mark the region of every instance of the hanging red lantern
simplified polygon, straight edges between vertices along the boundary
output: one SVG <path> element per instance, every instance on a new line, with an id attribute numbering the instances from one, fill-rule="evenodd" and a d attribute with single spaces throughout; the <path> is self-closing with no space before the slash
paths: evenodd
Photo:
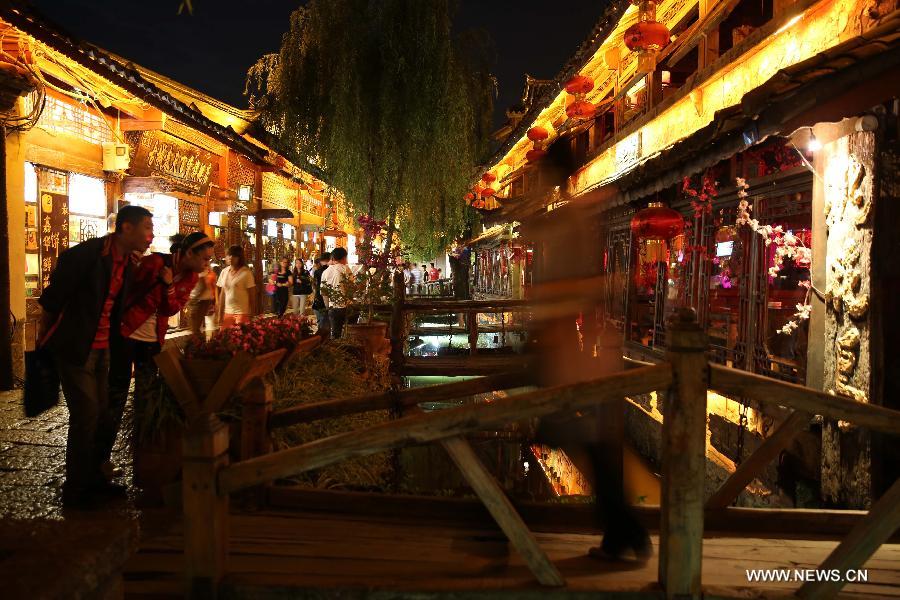
<path id="1" fill-rule="evenodd" d="M 466 204 L 471 205 L 472 205 L 475 199 L 475 194 L 471 192 L 470 192 L 466 194 L 464 198 L 465 198 Z"/>
<path id="2" fill-rule="evenodd" d="M 488 198 L 492 197 L 496 194 L 496 190 L 495 190 L 489 186 L 487 187 L 481 188 L 481 196 L 484 198 Z"/>
<path id="3" fill-rule="evenodd" d="M 593 103 L 582 100 L 577 100 L 567 107 L 566 112 L 567 116 L 572 119 L 586 120 L 594 118 L 596 114 L 596 107 Z"/>
<path id="4" fill-rule="evenodd" d="M 684 220 L 681 214 L 659 202 L 649 203 L 647 208 L 638 211 L 631 220 L 631 227 L 632 233 L 639 241 L 652 240 L 670 240 L 683 232 L 684 226 Z"/>
<path id="5" fill-rule="evenodd" d="M 527 162 L 531 163 L 535 163 L 541 159 L 547 154 L 546 150 L 538 148 L 534 148 L 526 153 L 526 158 Z"/>
<path id="6" fill-rule="evenodd" d="M 540 126 L 536 126 L 529 129 L 527 133 L 528 139 L 533 142 L 541 142 L 545 140 L 549 137 L 549 133 L 546 128 Z"/>
<path id="7" fill-rule="evenodd" d="M 487 172 L 482 175 L 481 180 L 483 182 L 487 184 L 490 184 L 497 180 L 497 176 L 491 172 Z"/>
<path id="8" fill-rule="evenodd" d="M 588 76 L 582 75 L 574 75 L 565 85 L 565 89 L 567 93 L 576 96 L 585 94 L 594 89 L 594 80 Z"/>
<path id="9" fill-rule="evenodd" d="M 664 24 L 654 20 L 639 21 L 627 29 L 624 35 L 624 42 L 627 48 L 632 51 L 645 52 L 656 52 L 664 48 L 670 42 L 670 33 L 668 29 Z"/>

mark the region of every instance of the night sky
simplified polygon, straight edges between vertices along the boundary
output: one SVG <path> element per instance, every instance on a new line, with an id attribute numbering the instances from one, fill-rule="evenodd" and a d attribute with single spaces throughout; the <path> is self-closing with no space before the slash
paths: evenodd
<path id="1" fill-rule="evenodd" d="M 303 0 L 193 0 L 194 14 L 176 15 L 182 0 L 32 0 L 32 4 L 46 17 L 71 34 L 238 107 L 247 106 L 242 93 L 246 70 L 260 55 L 278 50 L 290 14 Z M 476 27 L 486 29 L 494 41 L 497 53 L 496 74 L 500 85 L 495 118 L 497 125 L 503 122 L 505 108 L 517 102 L 523 89 L 525 72 L 542 79 L 554 76 L 587 36 L 603 9 L 605 0 L 572 0 L 562 3 L 546 0 L 461 0 L 456 24 L 461 29 Z"/>

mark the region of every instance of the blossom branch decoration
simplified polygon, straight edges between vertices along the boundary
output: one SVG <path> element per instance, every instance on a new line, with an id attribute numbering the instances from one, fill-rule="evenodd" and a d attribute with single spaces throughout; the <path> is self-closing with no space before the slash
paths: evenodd
<path id="1" fill-rule="evenodd" d="M 799 267 L 810 269 L 812 259 L 811 249 L 805 245 L 802 239 L 779 225 L 774 226 L 760 223 L 758 219 L 752 217 L 752 205 L 749 200 L 749 185 L 745 178 L 737 177 L 738 200 L 736 224 L 746 226 L 763 238 L 766 247 L 775 246 L 773 265 L 768 270 L 769 277 L 778 278 L 785 265 L 785 261 L 789 260 Z M 777 331 L 788 336 L 799 327 L 800 322 L 809 319 L 811 312 L 810 294 L 812 287 L 810 280 L 802 280 L 798 285 L 806 290 L 803 301 L 795 306 L 796 311 L 790 320 Z"/>

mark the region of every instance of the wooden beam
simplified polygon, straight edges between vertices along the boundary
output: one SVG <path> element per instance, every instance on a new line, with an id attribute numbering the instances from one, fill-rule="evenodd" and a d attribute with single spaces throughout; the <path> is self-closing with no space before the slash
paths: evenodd
<path id="1" fill-rule="evenodd" d="M 793 409 L 849 422 L 855 425 L 886 433 L 900 435 L 900 412 L 875 405 L 863 403 L 789 383 L 719 365 L 710 364 L 710 388 L 725 394 L 751 398 L 763 404 L 783 405 Z"/>
<path id="2" fill-rule="evenodd" d="M 800 412 L 793 412 L 750 456 L 739 465 L 735 471 L 706 502 L 706 509 L 715 509 L 724 508 L 730 505 L 753 479 L 792 442 L 797 434 L 808 427 L 811 417 L 808 413 Z"/>
<path id="3" fill-rule="evenodd" d="M 672 365 L 674 384 L 666 402 L 662 431 L 662 450 L 661 518 L 659 556 L 659 582 L 664 589 L 667 598 L 699 598 L 701 594 L 701 577 L 703 534 L 703 500 L 706 471 L 706 437 L 708 364 L 706 357 L 708 342 L 705 332 L 698 324 L 693 309 L 681 309 L 667 322 L 668 344 L 667 360 Z M 644 369 L 636 369 L 627 372 L 634 373 Z"/>
<path id="4" fill-rule="evenodd" d="M 300 423 L 307 423 L 317 420 L 376 410 L 385 410 L 399 406 L 404 407 L 413 406 L 422 402 L 438 402 L 475 394 L 507 389 L 530 384 L 531 380 L 524 371 L 498 374 L 452 383 L 371 394 L 347 398 L 301 405 L 272 413 L 269 422 L 270 429 L 280 428 Z"/>
<path id="5" fill-rule="evenodd" d="M 238 385 L 254 363 L 254 356 L 241 352 L 233 356 L 211 389 L 203 403 L 202 411 L 213 413 L 218 411 L 221 407 L 236 390 Z"/>
<path id="6" fill-rule="evenodd" d="M 566 584 L 558 570 L 541 548 L 503 491 L 481 462 L 467 441 L 457 437 L 443 440 L 442 445 L 467 481 L 514 547 L 520 554 L 539 583 L 546 586 L 562 586 Z"/>
<path id="7" fill-rule="evenodd" d="M 140 114 L 131 114 L 132 118 L 120 119 L 120 127 L 122 131 L 137 131 L 160 130 L 165 129 L 166 115 L 158 109 L 153 108 L 149 108 L 138 113 Z"/>
<path id="8" fill-rule="evenodd" d="M 156 355 L 154 359 L 159 369 L 161 374 L 172 391 L 189 421 L 194 419 L 201 414 L 201 404 L 192 386 L 187 379 L 183 371 L 180 361 L 180 352 L 173 346 Z"/>
<path id="9" fill-rule="evenodd" d="M 849 571 L 861 568 L 880 546 L 886 542 L 900 527 L 900 478 L 891 487 L 875 504 L 864 519 L 858 523 L 848 535 L 820 565 L 819 571 L 837 570 L 842 576 Z M 816 600 L 835 597 L 847 581 L 827 581 L 822 580 L 805 582 L 795 594 L 805 600 Z"/>
<path id="10" fill-rule="evenodd" d="M 589 381 L 543 389 L 534 392 L 497 399 L 490 403 L 471 404 L 438 412 L 408 417 L 356 431 L 336 435 L 231 466 L 220 474 L 220 487 L 225 492 L 231 492 L 335 463 L 352 457 L 369 455 L 387 449 L 448 438 L 513 422 L 560 412 L 571 413 L 623 397 L 667 388 L 672 382 L 672 372 L 668 363 L 603 377 Z"/>

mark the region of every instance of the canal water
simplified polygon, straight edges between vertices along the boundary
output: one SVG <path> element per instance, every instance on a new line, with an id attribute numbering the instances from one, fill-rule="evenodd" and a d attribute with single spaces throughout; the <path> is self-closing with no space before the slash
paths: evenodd
<path id="1" fill-rule="evenodd" d="M 499 431 L 481 432 L 470 437 L 470 442 L 481 460 L 508 494 L 515 499 L 556 502 L 586 502 L 591 500 L 593 492 L 585 479 L 565 453 L 558 449 L 535 444 L 532 440 L 535 423 L 513 423 Z M 406 493 L 448 496 L 467 496 L 472 494 L 459 471 L 439 445 L 432 445 L 404 448 L 399 454 L 399 488 Z M 626 445 L 623 454 L 624 483 L 628 500 L 633 504 L 659 504 L 659 478 L 638 453 Z M 420 406 L 426 411 L 446 409 L 472 402 L 489 402 L 495 398 L 524 393 L 535 388 L 522 387 L 504 391 L 476 395 L 447 402 L 424 403 Z M 412 388 L 461 381 L 467 377 L 408 377 L 405 383 Z"/>

